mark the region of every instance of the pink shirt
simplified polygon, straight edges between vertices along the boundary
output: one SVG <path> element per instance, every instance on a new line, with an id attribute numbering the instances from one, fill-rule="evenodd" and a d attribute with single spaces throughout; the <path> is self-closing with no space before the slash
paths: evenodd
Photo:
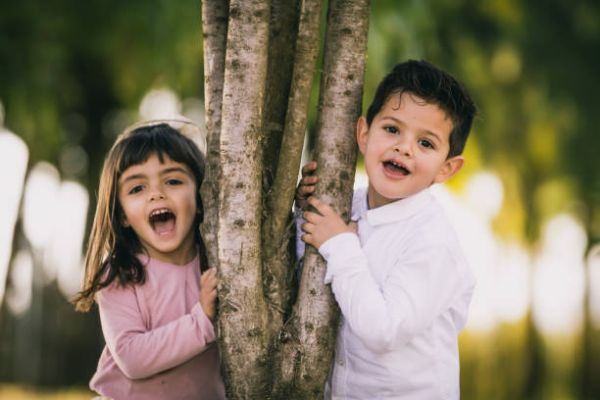
<path id="1" fill-rule="evenodd" d="M 122 287 L 115 282 L 98 292 L 96 298 L 99 308 L 102 328 L 106 344 L 100 358 L 97 370 L 90 382 L 90 389 L 114 399 L 225 399 L 224 389 L 220 371 L 219 357 L 215 341 L 215 332 L 212 323 L 204 313 L 199 303 L 200 270 L 198 257 L 186 265 L 179 266 L 140 256 L 140 260 L 145 264 L 146 280 L 144 284 Z"/>

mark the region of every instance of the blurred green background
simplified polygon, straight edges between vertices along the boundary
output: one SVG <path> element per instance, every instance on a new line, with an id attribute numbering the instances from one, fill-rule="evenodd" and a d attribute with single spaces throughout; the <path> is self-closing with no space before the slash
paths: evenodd
<path id="1" fill-rule="evenodd" d="M 462 395 L 464 399 L 600 399 L 600 383 L 594 374 L 600 367 L 600 132 L 600 3 L 594 1 L 518 0 L 373 0 L 371 14 L 364 104 L 366 108 L 380 79 L 398 62 L 410 58 L 424 58 L 450 71 L 469 88 L 480 110 L 466 152 L 467 164 L 463 172 L 436 192 L 452 217 L 478 279 L 469 324 L 461 337 Z M 141 118 L 180 112 L 203 125 L 203 85 L 202 40 L 199 2 L 140 1 L 0 0 L 0 174 L 3 183 L 0 201 L 0 398 L 88 398 L 87 386 L 103 344 L 97 313 L 77 314 L 65 300 L 77 290 L 81 275 L 81 254 L 93 209 L 101 162 L 116 135 L 127 125 Z M 311 132 L 317 95 L 313 98 Z"/>

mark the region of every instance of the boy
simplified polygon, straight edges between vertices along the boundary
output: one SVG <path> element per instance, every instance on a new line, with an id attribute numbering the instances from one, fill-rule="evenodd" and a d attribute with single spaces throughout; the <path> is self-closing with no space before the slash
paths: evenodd
<path id="1" fill-rule="evenodd" d="M 309 195 L 314 191 L 316 162 L 305 165 L 297 197 L 298 206 L 312 205 L 317 212 L 304 212 L 302 240 L 318 249 L 327 262 L 326 283 L 330 283 L 343 316 L 337 340 L 334 364 L 326 390 L 326 397 L 336 399 L 456 399 L 460 398 L 459 379 L 458 334 L 464 326 L 475 281 L 461 252 L 456 235 L 429 189 L 430 184 L 443 182 L 458 172 L 464 163 L 462 153 L 476 109 L 465 89 L 450 75 L 426 62 L 409 60 L 396 66 L 380 84 L 366 117 L 358 118 L 356 133 L 369 181 L 368 189 L 355 191 L 352 208 L 352 220 L 357 222 L 359 228 L 346 224 L 330 206 Z"/>

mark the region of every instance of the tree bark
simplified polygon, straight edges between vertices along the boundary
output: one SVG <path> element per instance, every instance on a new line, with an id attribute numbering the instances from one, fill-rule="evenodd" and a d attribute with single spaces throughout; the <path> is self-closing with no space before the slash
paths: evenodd
<path id="1" fill-rule="evenodd" d="M 319 181 L 315 191 L 316 196 L 330 204 L 347 220 L 349 216 L 356 155 L 355 124 L 360 113 L 367 41 L 369 0 L 332 0 L 329 4 L 327 32 L 325 42 L 325 51 L 317 127 L 317 156 Z M 314 248 L 308 247 L 305 255 L 298 299 L 294 307 L 293 313 L 280 336 L 282 344 L 281 355 L 280 381 L 275 388 L 275 398 L 305 398 L 309 399 L 322 398 L 324 385 L 332 359 L 338 322 L 338 312 L 329 286 L 323 284 L 326 265 Z"/>
<path id="2" fill-rule="evenodd" d="M 297 35 L 299 7 L 298 0 L 273 0 L 271 8 L 269 47 L 269 59 L 267 73 L 267 85 L 263 129 L 265 137 L 264 144 L 263 169 L 263 199 L 267 198 L 271 190 L 278 163 L 291 84 L 294 61 L 295 44 Z M 289 306 L 289 301 L 292 271 L 289 265 L 292 261 L 291 255 L 288 250 L 289 234 L 286 241 L 283 236 L 272 236 L 272 233 L 265 229 L 267 221 L 271 220 L 271 212 L 268 206 L 263 203 L 263 252 L 268 251 L 269 247 L 268 243 L 277 242 L 282 242 L 283 246 L 278 254 L 280 262 L 275 265 L 269 261 L 267 253 L 263 254 L 263 286 L 269 312 L 269 339 L 271 344 L 283 323 L 284 316 Z M 283 218 L 288 219 L 286 214 Z"/>
<path id="3" fill-rule="evenodd" d="M 273 332 L 279 332 L 282 326 L 284 315 L 289 314 L 293 268 L 289 265 L 293 262 L 293 257 L 290 257 L 288 245 L 295 231 L 290 227 L 291 211 L 307 122 L 307 116 L 311 90 L 319 48 L 319 29 L 322 0 L 305 0 L 303 4 L 299 21 L 296 48 L 290 95 L 286 97 L 287 107 L 283 137 L 278 150 L 271 150 L 279 158 L 274 182 L 267 195 L 265 219 L 263 230 L 265 240 L 263 241 L 265 280 L 265 293 L 272 309 L 280 315 L 273 315 L 270 326 Z"/>
<path id="4" fill-rule="evenodd" d="M 291 84 L 290 85 L 294 64 L 295 46 L 298 27 L 299 0 L 272 0 L 271 9 L 266 92 L 265 105 L 265 115 L 263 123 L 264 140 L 263 169 L 263 192 L 267 192 L 272 185 L 277 167 L 278 153 L 281 146 L 287 107 Z"/>
<path id="5" fill-rule="evenodd" d="M 266 73 L 270 7 L 269 2 L 257 0 L 232 0 L 230 4 L 224 81 L 220 143 L 221 186 L 219 195 L 217 239 L 218 243 L 219 275 L 218 293 L 219 299 L 219 344 L 228 399 L 253 399 L 264 398 L 269 385 L 266 364 L 268 346 L 267 325 L 267 310 L 262 291 L 261 254 L 261 171 L 262 147 L 259 141 L 263 111 Z"/>
<path id="6" fill-rule="evenodd" d="M 290 312 L 292 266 L 287 247 L 290 236 L 290 214 L 299 167 L 315 64 L 319 49 L 321 0 L 268 1 L 210 0 L 203 2 L 203 13 L 206 81 L 205 94 L 208 138 L 207 183 L 202 189 L 206 212 L 204 233 L 211 263 L 219 269 L 218 339 L 228 399 L 278 398 L 322 398 L 325 381 L 331 362 L 337 328 L 338 313 L 329 287 L 322 284 L 326 265 L 313 248 L 307 251 L 298 297 L 290 318 L 282 329 L 284 317 Z M 320 180 L 315 193 L 348 219 L 356 157 L 355 122 L 360 113 L 368 24 L 368 0 L 330 0 L 324 61 L 319 104 L 317 154 Z"/>
<path id="7" fill-rule="evenodd" d="M 221 106 L 222 106 L 225 57 L 227 38 L 228 12 L 229 0 L 203 0 L 202 4 L 204 72 L 204 88 L 205 116 L 207 139 L 207 147 L 205 163 L 205 179 L 201 189 L 201 193 L 204 209 L 204 219 L 201 229 L 202 235 L 206 245 L 207 255 L 210 266 L 218 267 L 217 249 L 218 245 L 216 237 L 218 222 L 218 201 L 220 174 L 219 158 L 220 150 Z"/>

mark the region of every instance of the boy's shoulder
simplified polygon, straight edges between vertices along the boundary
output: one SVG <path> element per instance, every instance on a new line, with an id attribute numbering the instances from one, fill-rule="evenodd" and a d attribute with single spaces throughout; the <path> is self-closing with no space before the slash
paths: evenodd
<path id="1" fill-rule="evenodd" d="M 445 244 L 455 245 L 458 237 L 454 228 L 444 209 L 436 197 L 430 190 L 426 189 L 427 190 L 419 194 L 420 199 L 415 199 L 420 203 L 416 208 L 413 204 L 403 208 L 399 203 L 397 209 L 384 212 L 376 212 L 377 215 L 370 215 L 368 220 L 375 221 L 380 224 L 385 220 L 386 227 L 392 230 L 401 232 L 406 231 L 414 241 L 420 241 L 428 243 L 430 245 L 436 244 L 440 245 Z M 367 187 L 355 188 L 352 204 L 352 220 L 356 221 L 367 214 L 368 210 L 367 199 Z M 398 214 L 404 214 L 405 217 L 399 217 Z M 411 210 L 406 212 L 407 208 Z"/>

